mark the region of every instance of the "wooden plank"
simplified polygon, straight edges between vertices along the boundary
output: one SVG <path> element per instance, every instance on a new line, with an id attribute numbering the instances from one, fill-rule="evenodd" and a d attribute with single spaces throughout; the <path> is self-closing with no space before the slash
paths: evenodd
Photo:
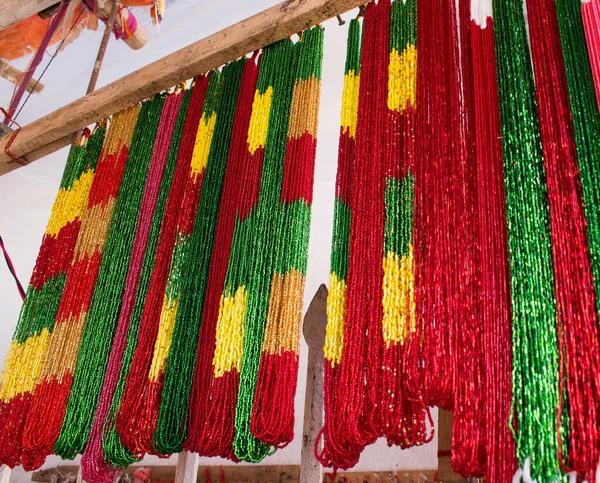
<path id="1" fill-rule="evenodd" d="M 24 74 L 22 71 L 12 66 L 7 62 L 1 59 L 0 60 L 0 76 L 8 80 L 14 84 L 18 83 Z M 44 87 L 44 85 L 35 79 L 31 78 L 28 84 L 25 89 L 29 92 L 35 91 L 34 92 L 38 93 L 42 91 Z"/>
<path id="2" fill-rule="evenodd" d="M 198 478 L 198 464 L 199 458 L 197 453 L 192 453 L 185 451 L 178 454 L 175 478 L 175 483 L 195 483 Z"/>
<path id="3" fill-rule="evenodd" d="M 299 482 L 300 466 L 296 465 L 235 465 L 219 466 L 198 466 L 197 483 L 207 483 L 207 473 L 211 482 L 221 482 L 221 472 L 226 483 L 295 483 Z M 436 470 L 431 469 L 427 470 L 406 469 L 408 470 L 389 470 L 373 472 L 343 471 L 338 472 L 335 479 L 331 480 L 330 475 L 326 475 L 324 479 L 311 482 L 316 483 L 320 481 L 340 483 L 350 483 L 354 480 L 359 483 L 433 483 Z M 176 467 L 171 465 L 161 465 L 151 466 L 138 464 L 128 468 L 124 471 L 131 476 L 140 468 L 149 468 L 151 482 L 175 482 Z M 76 475 L 78 470 L 78 466 L 59 466 L 55 468 L 37 471 L 32 474 L 32 482 L 49 483 L 57 480 L 57 476 Z"/>
<path id="4" fill-rule="evenodd" d="M 20 157 L 28 158 L 29 153 L 64 138 L 82 128 L 121 110 L 154 94 L 199 74 L 207 72 L 241 56 L 317 24 L 360 5 L 365 0 L 287 0 L 279 4 L 146 66 L 23 127 L 11 147 L 11 152 Z M 9 137 L 0 139 L 0 176 L 20 167 L 4 150 Z"/>
<path id="5" fill-rule="evenodd" d="M 57 0 L 29 0 L 25 1 L 21 0 L 2 0 L 0 3 L 0 31 L 43 10 L 57 3 Z"/>
<path id="6" fill-rule="evenodd" d="M 323 480 L 323 467 L 316 459 L 314 455 L 314 446 L 319 432 L 323 425 L 324 396 L 323 391 L 324 352 L 325 336 L 327 319 L 326 312 L 326 303 L 328 291 L 323 283 L 317 291 L 311 303 L 304 319 L 303 334 L 309 349 L 308 355 L 305 400 L 303 435 L 303 443 L 301 455 L 300 478 L 300 483 L 308 483 L 319 482 Z"/>

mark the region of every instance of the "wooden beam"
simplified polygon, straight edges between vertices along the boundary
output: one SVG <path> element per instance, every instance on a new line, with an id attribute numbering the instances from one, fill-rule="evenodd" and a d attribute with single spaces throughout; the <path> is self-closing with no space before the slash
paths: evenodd
<path id="1" fill-rule="evenodd" d="M 3 0 L 0 4 L 0 31 L 43 10 L 57 3 L 57 0 L 29 0 L 25 1 L 21 0 Z"/>
<path id="2" fill-rule="evenodd" d="M 22 71 L 12 66 L 7 62 L 1 59 L 0 60 L 0 76 L 8 80 L 14 84 L 18 83 L 24 74 Z M 29 92 L 33 91 L 37 93 L 43 91 L 44 85 L 35 79 L 31 78 L 28 84 L 25 89 Z"/>
<path id="3" fill-rule="evenodd" d="M 14 155 L 28 159 L 29 153 L 64 138 L 84 127 L 117 112 L 178 83 L 214 69 L 241 56 L 336 16 L 362 4 L 365 0 L 287 0 L 279 4 L 146 66 L 23 127 L 15 138 L 10 150 Z M 0 140 L 0 176 L 20 167 L 4 150 L 9 137 L 5 137 Z"/>

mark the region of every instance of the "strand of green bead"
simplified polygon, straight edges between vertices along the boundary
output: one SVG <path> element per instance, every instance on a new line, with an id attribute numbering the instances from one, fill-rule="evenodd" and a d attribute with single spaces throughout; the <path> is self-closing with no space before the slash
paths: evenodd
<path id="1" fill-rule="evenodd" d="M 556 328 L 556 313 L 549 218 L 548 200 L 532 69 L 528 46 L 522 0 L 494 0 L 495 37 L 504 163 L 504 181 L 506 193 L 513 324 L 513 406 L 516 422 L 517 457 L 522 466 L 529 456 L 531 463 L 531 477 L 540 481 L 554 481 L 559 475 L 556 413 L 558 405 L 558 352 Z"/>

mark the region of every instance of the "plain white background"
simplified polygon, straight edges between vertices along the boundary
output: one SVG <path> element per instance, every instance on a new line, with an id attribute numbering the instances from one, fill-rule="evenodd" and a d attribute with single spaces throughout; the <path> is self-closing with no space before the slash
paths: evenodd
<path id="1" fill-rule="evenodd" d="M 339 123 L 344 67 L 347 24 L 342 27 L 333 19 L 324 23 L 325 39 L 321 100 L 311 233 L 305 301 L 305 310 L 320 284 L 328 282 Z M 135 52 L 121 42 L 111 39 L 98 81 L 100 87 L 191 43 L 278 3 L 274 0 L 255 0 L 251 2 L 236 0 L 175 0 L 167 3 L 167 12 L 159 30 L 150 23 L 148 9 L 134 9 L 136 15 L 149 31 L 149 41 L 143 49 Z M 68 151 L 64 149 L 28 166 L 0 177 L 0 232 L 22 282 L 26 286 L 34 265 L 41 240 L 60 181 Z M 26 124 L 84 95 L 101 37 L 101 28 L 97 31 L 83 31 L 78 39 L 57 56 L 42 79 L 45 87 L 42 93 L 31 96 L 17 121 Z M 433 442 L 423 447 L 403 451 L 397 448 L 388 448 L 383 440 L 366 449 L 356 469 L 360 471 L 378 471 L 398 469 L 433 469 L 437 467 L 437 436 Z M 13 281 L 4 263 L 0 260 L 0 362 L 4 359 L 17 319 L 21 301 Z M 296 400 L 296 440 L 286 448 L 264 460 L 262 464 L 299 464 L 301 443 L 306 359 L 306 345 L 302 344 L 300 375 Z M 0 77 L 0 105 L 7 107 L 14 86 Z M 173 460 L 150 457 L 143 461 L 148 464 L 174 464 Z M 200 465 L 232 464 L 226 460 L 202 458 Z M 45 467 L 61 464 L 57 457 L 49 457 Z M 22 59 L 12 64 L 24 70 L 27 59 Z M 51 57 L 47 54 L 38 71 L 37 76 Z M 346 21 L 356 15 L 355 11 L 342 15 Z M 50 46 L 47 53 L 52 54 L 55 48 Z"/>

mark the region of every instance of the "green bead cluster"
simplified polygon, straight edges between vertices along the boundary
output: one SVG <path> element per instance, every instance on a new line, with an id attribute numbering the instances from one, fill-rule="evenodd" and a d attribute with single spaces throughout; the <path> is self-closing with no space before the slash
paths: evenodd
<path id="1" fill-rule="evenodd" d="M 522 0 L 494 0 L 495 36 L 503 150 L 512 299 L 513 337 L 513 405 L 516 430 L 517 456 L 521 466 L 527 457 L 531 459 L 532 478 L 541 481 L 554 481 L 559 475 L 557 432 L 558 382 L 558 351 L 556 327 L 556 314 L 548 200 L 532 67 L 528 47 Z"/>

